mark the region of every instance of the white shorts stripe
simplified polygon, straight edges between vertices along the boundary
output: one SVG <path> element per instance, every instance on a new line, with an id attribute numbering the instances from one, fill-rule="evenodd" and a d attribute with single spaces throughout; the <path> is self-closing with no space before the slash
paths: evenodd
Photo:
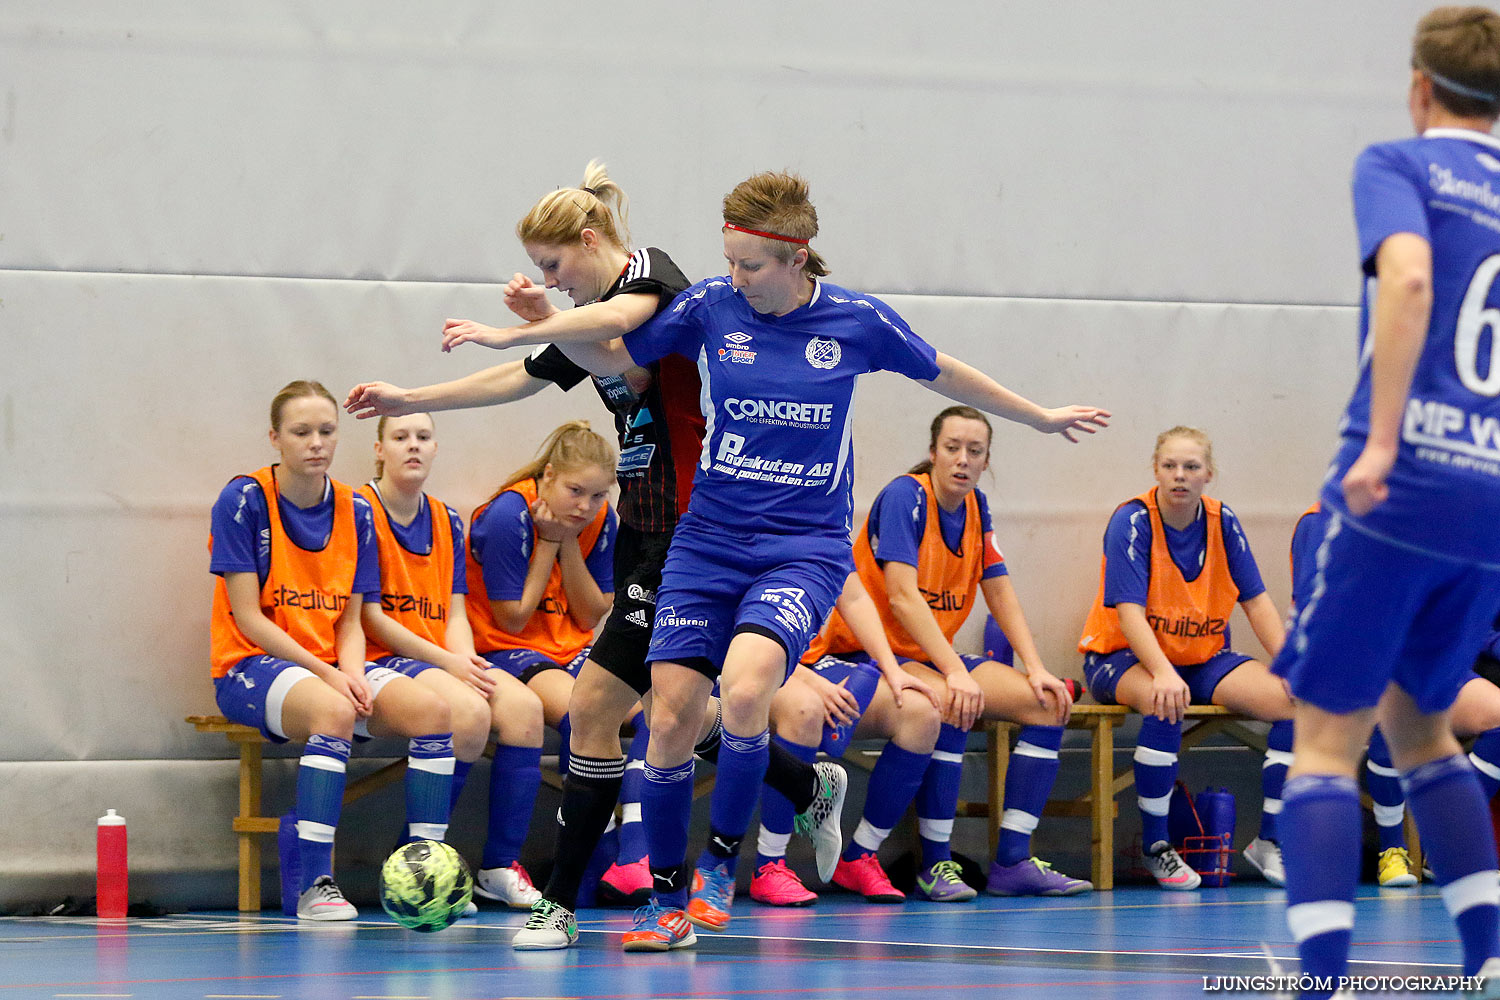
<path id="1" fill-rule="evenodd" d="M 306 820 L 297 820 L 297 833 L 299 839 L 320 843 L 333 843 L 336 828 L 329 825 Z"/>
<path id="2" fill-rule="evenodd" d="M 1017 755 L 1039 759 L 1050 760 L 1056 760 L 1059 756 L 1059 751 L 1035 745 L 1025 741 L 1018 741 L 1013 753 Z"/>
<path id="3" fill-rule="evenodd" d="M 1295 941 L 1299 943 L 1321 934 L 1342 930 L 1351 930 L 1354 923 L 1354 907 L 1352 902 L 1333 900 L 1322 900 L 1288 906 L 1287 923 Z"/>
<path id="4" fill-rule="evenodd" d="M 1475 753 L 1471 752 L 1468 756 L 1471 764 L 1478 770 L 1493 779 L 1500 780 L 1500 768 L 1493 763 L 1482 758 Z"/>
<path id="5" fill-rule="evenodd" d="M 294 665 L 283 670 L 277 674 L 267 693 L 265 705 L 266 729 L 280 738 L 287 738 L 281 719 L 284 701 L 291 688 L 303 679 L 317 676 L 304 667 Z"/>
<path id="6" fill-rule="evenodd" d="M 377 699 L 381 690 L 391 682 L 405 677 L 406 676 L 388 667 L 367 667 L 365 679 L 370 691 L 372 703 Z"/>
<path id="7" fill-rule="evenodd" d="M 1134 752 L 1133 762 L 1148 766 L 1169 766 L 1176 765 L 1178 761 L 1178 754 L 1143 746 L 1137 746 Z"/>
<path id="8" fill-rule="evenodd" d="M 1367 768 L 1371 773 L 1390 778 L 1399 778 L 1399 772 L 1396 768 L 1377 764 L 1373 761 L 1367 761 Z"/>
<path id="9" fill-rule="evenodd" d="M 1000 826 L 1004 829 L 1030 836 L 1034 832 L 1039 823 L 1039 817 L 1018 809 L 1006 809 L 1003 814 Z"/>
<path id="10" fill-rule="evenodd" d="M 1493 868 L 1470 874 L 1439 888 L 1444 904 L 1450 916 L 1455 917 L 1473 907 L 1481 905 L 1500 906 L 1500 875 Z"/>

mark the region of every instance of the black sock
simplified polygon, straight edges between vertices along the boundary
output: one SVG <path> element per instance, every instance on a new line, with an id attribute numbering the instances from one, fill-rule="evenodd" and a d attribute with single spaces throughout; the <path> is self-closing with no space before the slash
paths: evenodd
<path id="1" fill-rule="evenodd" d="M 716 716 L 708 734 L 694 747 L 694 752 L 700 759 L 716 764 L 722 740 L 722 704 L 715 700 Z"/>
<path id="2" fill-rule="evenodd" d="M 772 740 L 769 746 L 770 754 L 765 779 L 765 783 L 788 799 L 796 813 L 801 813 L 811 806 L 817 795 L 819 783 L 813 763 L 798 759 L 776 740 Z"/>
<path id="3" fill-rule="evenodd" d="M 689 879 L 694 868 L 685 862 L 681 865 L 665 867 L 650 866 L 653 882 L 653 890 L 658 897 L 685 890 L 689 888 Z"/>
<path id="4" fill-rule="evenodd" d="M 706 848 L 706 852 L 714 859 L 715 865 L 738 856 L 742 842 L 743 837 L 734 837 L 724 834 L 711 826 Z"/>
<path id="5" fill-rule="evenodd" d="M 564 780 L 557 833 L 555 863 L 543 896 L 571 910 L 576 910 L 578 893 L 584 873 L 609 821 L 619 797 L 625 766 L 625 758 L 593 758 L 575 754 L 569 760 L 569 771 Z"/>

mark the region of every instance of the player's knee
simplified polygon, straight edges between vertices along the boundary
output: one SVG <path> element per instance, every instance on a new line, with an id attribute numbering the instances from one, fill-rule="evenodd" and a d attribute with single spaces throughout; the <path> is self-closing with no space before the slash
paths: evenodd
<path id="1" fill-rule="evenodd" d="M 779 737 L 790 742 L 810 746 L 818 742 L 825 717 L 824 706 L 815 692 L 803 684 L 793 682 L 787 685 L 778 692 L 772 702 L 772 725 Z"/>
<path id="2" fill-rule="evenodd" d="M 741 723 L 763 717 L 768 708 L 769 697 L 753 683 L 745 681 L 722 687 L 720 697 L 725 719 Z"/>
<path id="3" fill-rule="evenodd" d="M 477 694 L 473 697 L 464 697 L 451 707 L 453 739 L 455 754 L 458 758 L 467 761 L 474 761 L 482 754 L 490 734 L 491 715 L 488 704 Z"/>
<path id="4" fill-rule="evenodd" d="M 908 691 L 897 716 L 894 738 L 898 744 L 907 749 L 917 751 L 935 746 L 941 727 L 941 715 L 929 700 Z"/>
<path id="5" fill-rule="evenodd" d="M 491 702 L 491 716 L 492 728 L 499 742 L 517 746 L 540 746 L 545 726 L 542 698 L 528 688 L 508 686 L 503 693 L 497 691 L 497 695 Z"/>
<path id="6" fill-rule="evenodd" d="M 350 700 L 335 695 L 331 697 L 320 699 L 318 703 L 309 707 L 304 718 L 308 732 L 351 739 L 358 714 Z"/>

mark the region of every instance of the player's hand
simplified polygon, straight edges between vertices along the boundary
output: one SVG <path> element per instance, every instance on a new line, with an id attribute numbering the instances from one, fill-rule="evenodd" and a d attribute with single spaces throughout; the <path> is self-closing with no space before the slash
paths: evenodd
<path id="1" fill-rule="evenodd" d="M 351 389 L 344 404 L 344 409 L 360 420 L 380 416 L 392 417 L 407 415 L 416 411 L 407 401 L 407 390 L 384 382 L 360 383 Z"/>
<path id="2" fill-rule="evenodd" d="M 474 343 L 495 349 L 504 349 L 520 343 L 513 328 L 502 329 L 488 326 L 469 320 L 448 318 L 444 324 L 442 351 L 448 352 L 465 343 Z"/>
<path id="3" fill-rule="evenodd" d="M 1387 480 L 1396 458 L 1396 449 L 1376 446 L 1367 443 L 1342 480 L 1342 488 L 1346 504 L 1351 514 L 1363 517 L 1388 498 L 1389 491 Z"/>
<path id="4" fill-rule="evenodd" d="M 847 678 L 835 684 L 821 677 L 815 677 L 808 680 L 821 699 L 825 710 L 825 721 L 829 726 L 851 725 L 857 722 L 860 716 L 860 710 L 857 697 L 847 689 Z"/>
<path id="5" fill-rule="evenodd" d="M 1058 678 L 1042 667 L 1031 667 L 1027 678 L 1039 705 L 1045 708 L 1049 706 L 1049 698 L 1052 699 L 1051 705 L 1054 711 L 1058 725 L 1066 725 L 1070 718 L 1073 701 L 1067 686 Z"/>
<path id="6" fill-rule="evenodd" d="M 537 285 L 526 275 L 516 273 L 508 283 L 504 292 L 504 300 L 507 307 L 520 318 L 528 322 L 540 321 L 559 311 L 547 297 L 545 288 Z"/>
<path id="7" fill-rule="evenodd" d="M 984 706 L 984 696 L 981 688 L 968 672 L 947 676 L 948 697 L 946 706 L 941 706 L 944 713 L 944 720 L 955 727 L 966 731 L 971 729 L 982 713 Z"/>
<path id="8" fill-rule="evenodd" d="M 491 677 L 489 672 L 491 665 L 482 657 L 476 653 L 468 655 L 453 654 L 447 663 L 442 665 L 444 670 L 456 678 L 472 687 L 488 700 L 496 685 L 496 681 Z"/>
<path id="9" fill-rule="evenodd" d="M 1167 670 L 1153 677 L 1151 690 L 1152 700 L 1152 714 L 1168 722 L 1180 723 L 1190 702 L 1190 694 L 1188 685 L 1175 670 Z"/>
<path id="10" fill-rule="evenodd" d="M 1057 408 L 1044 410 L 1042 419 L 1035 428 L 1045 433 L 1058 433 L 1071 442 L 1077 442 L 1076 433 L 1094 434 L 1099 429 L 1107 427 L 1111 412 L 1098 407 L 1078 405 L 1071 405 Z"/>
<path id="11" fill-rule="evenodd" d="M 362 665 L 356 670 L 346 670 L 340 667 L 330 679 L 330 683 L 350 700 L 354 706 L 358 717 L 367 719 L 373 711 L 373 697 Z"/>
<path id="12" fill-rule="evenodd" d="M 539 498 L 531 504 L 530 511 L 538 537 L 545 541 L 561 544 L 571 537 L 576 537 L 583 525 L 573 526 L 554 515 L 544 499 Z"/>
<path id="13" fill-rule="evenodd" d="M 904 703 L 903 691 L 910 691 L 928 700 L 935 709 L 942 710 L 941 700 L 937 691 L 922 679 L 902 669 L 896 669 L 882 672 L 882 676 L 892 690 L 895 703 L 899 709 Z"/>

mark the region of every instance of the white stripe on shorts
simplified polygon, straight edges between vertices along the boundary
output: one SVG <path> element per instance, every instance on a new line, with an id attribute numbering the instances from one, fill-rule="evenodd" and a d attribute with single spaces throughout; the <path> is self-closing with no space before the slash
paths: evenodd
<path id="1" fill-rule="evenodd" d="M 284 700 L 292 687 L 305 678 L 316 676 L 309 670 L 298 665 L 292 665 L 276 675 L 266 695 L 265 716 L 267 730 L 279 737 L 286 739 L 287 735 L 284 730 L 281 719 Z"/>

